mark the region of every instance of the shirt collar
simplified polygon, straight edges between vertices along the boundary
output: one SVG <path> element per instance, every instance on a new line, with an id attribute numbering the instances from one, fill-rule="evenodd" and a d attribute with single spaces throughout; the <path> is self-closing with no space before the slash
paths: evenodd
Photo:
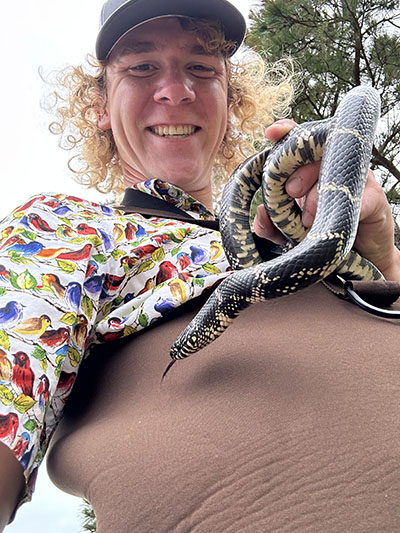
<path id="1" fill-rule="evenodd" d="M 188 213 L 195 218 L 207 219 L 214 219 L 213 215 L 205 206 L 183 190 L 175 185 L 163 181 L 158 179 L 148 180 L 135 184 L 133 187 L 145 193 L 163 200 Z"/>

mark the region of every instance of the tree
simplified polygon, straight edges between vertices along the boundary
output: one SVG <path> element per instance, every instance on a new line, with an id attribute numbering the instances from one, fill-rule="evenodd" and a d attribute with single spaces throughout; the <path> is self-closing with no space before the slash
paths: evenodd
<path id="1" fill-rule="evenodd" d="M 252 23 L 246 43 L 264 55 L 269 62 L 273 62 L 285 56 L 291 56 L 300 67 L 302 78 L 302 85 L 293 107 L 293 118 L 299 122 L 327 118 L 333 115 L 341 98 L 353 87 L 362 84 L 371 85 L 377 89 L 381 97 L 381 120 L 373 147 L 372 166 L 379 169 L 381 178 L 390 200 L 400 204 L 400 194 L 395 190 L 400 182 L 400 12 L 398 0 L 261 0 L 260 8 L 252 10 L 250 16 Z"/>

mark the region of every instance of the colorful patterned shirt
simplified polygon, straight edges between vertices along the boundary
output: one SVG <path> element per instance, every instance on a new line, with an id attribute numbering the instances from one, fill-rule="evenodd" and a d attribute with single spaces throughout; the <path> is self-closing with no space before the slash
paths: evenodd
<path id="1" fill-rule="evenodd" d="M 190 299 L 194 298 L 226 276 L 230 269 L 221 245 L 219 233 L 192 223 L 154 217 L 146 218 L 138 214 L 126 214 L 115 208 L 60 194 L 44 194 L 34 197 L 14 211 L 0 223 L 0 439 L 11 448 L 24 467 L 27 481 L 26 500 L 30 497 L 37 469 L 47 448 L 49 440 L 59 420 L 82 360 L 94 345 L 133 334 L 153 323 Z M 137 187 L 142 191 L 162 199 L 186 211 L 195 218 L 211 219 L 212 215 L 204 206 L 175 186 L 156 180 L 142 182 Z"/>

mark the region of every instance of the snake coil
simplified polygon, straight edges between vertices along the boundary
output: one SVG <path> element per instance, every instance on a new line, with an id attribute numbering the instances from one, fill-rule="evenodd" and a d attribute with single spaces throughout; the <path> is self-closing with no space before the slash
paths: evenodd
<path id="1" fill-rule="evenodd" d="M 170 354 L 173 361 L 184 358 L 206 346 L 221 335 L 239 313 L 253 303 L 290 294 L 324 279 L 334 272 L 346 279 L 359 279 L 363 280 L 382 279 L 381 273 L 370 263 L 351 250 L 354 242 L 358 224 L 362 197 L 371 156 L 374 135 L 380 111 L 380 100 L 377 91 L 370 87 L 358 86 L 345 95 L 332 119 L 306 123 L 295 128 L 272 148 L 263 151 L 249 158 L 234 172 L 223 192 L 220 223 L 223 247 L 234 272 L 222 281 L 200 311 L 173 344 Z M 252 237 L 250 225 L 250 207 L 254 194 L 262 186 L 263 202 L 272 221 L 293 246 L 287 253 L 270 261 L 262 262 Z M 285 184 L 290 175 L 301 165 L 321 160 L 317 212 L 312 228 L 308 232 L 301 222 L 301 212 L 296 203 L 285 191 Z"/>

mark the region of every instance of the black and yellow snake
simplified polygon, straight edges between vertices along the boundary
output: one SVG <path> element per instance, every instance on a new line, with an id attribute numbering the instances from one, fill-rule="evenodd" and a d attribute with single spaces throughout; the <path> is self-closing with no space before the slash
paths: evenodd
<path id="1" fill-rule="evenodd" d="M 307 123 L 296 127 L 271 149 L 267 149 L 246 160 L 231 177 L 223 193 L 220 222 L 223 246 L 228 259 L 235 271 L 221 282 L 201 310 L 173 344 L 170 354 L 173 361 L 184 358 L 204 347 L 219 337 L 241 311 L 256 302 L 292 293 L 324 279 L 334 272 L 346 279 L 381 279 L 382 275 L 375 267 L 352 250 L 358 224 L 362 196 L 371 156 L 374 135 L 380 111 L 379 94 L 371 87 L 360 86 L 353 89 L 344 97 L 332 119 Z M 254 195 L 261 185 L 264 204 L 272 220 L 293 246 L 288 252 L 270 261 L 262 262 L 253 240 L 250 225 L 250 205 Z M 297 167 L 321 159 L 317 211 L 314 223 L 308 233 L 301 221 L 301 212 L 296 203 L 285 191 L 285 182 Z"/>

